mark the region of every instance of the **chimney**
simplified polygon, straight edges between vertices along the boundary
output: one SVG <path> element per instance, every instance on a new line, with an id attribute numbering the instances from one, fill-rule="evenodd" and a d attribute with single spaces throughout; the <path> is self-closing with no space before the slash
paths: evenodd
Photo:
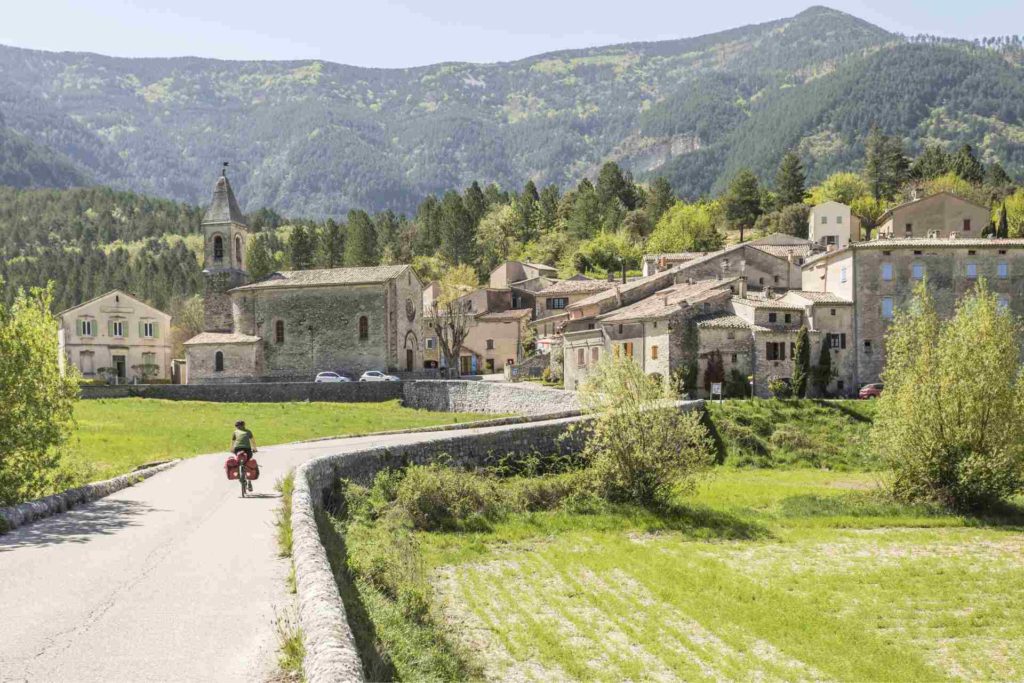
<path id="1" fill-rule="evenodd" d="M 915 186 L 912 191 L 912 200 L 916 201 L 922 199 L 924 195 L 924 189 L 920 186 Z"/>
<path id="2" fill-rule="evenodd" d="M 746 278 L 740 278 L 738 285 L 739 298 L 746 298 L 747 294 L 747 282 Z"/>

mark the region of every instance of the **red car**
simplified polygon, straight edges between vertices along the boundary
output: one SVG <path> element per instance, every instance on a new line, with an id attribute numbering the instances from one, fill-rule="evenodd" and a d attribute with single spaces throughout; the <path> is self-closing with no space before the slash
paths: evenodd
<path id="1" fill-rule="evenodd" d="M 866 385 L 859 390 L 859 399 L 866 399 L 879 398 L 883 390 L 883 383 L 875 383 Z"/>

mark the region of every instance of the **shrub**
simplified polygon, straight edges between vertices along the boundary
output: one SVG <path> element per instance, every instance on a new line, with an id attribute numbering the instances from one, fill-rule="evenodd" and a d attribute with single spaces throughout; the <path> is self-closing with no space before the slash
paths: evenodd
<path id="1" fill-rule="evenodd" d="M 596 416 L 589 438 L 584 448 L 584 456 L 590 464 L 596 490 L 610 500 L 648 505 L 664 502 L 672 490 L 692 486 L 695 476 L 714 461 L 713 445 L 698 413 L 683 413 L 671 402 L 667 401 L 665 390 L 645 375 L 640 367 L 630 359 L 605 358 L 593 369 L 579 393 L 581 405 Z"/>
<path id="2" fill-rule="evenodd" d="M 425 466 L 413 466 L 408 469 L 397 489 L 396 501 L 409 515 L 414 528 L 427 531 L 438 530 L 461 530 L 487 528 L 487 519 L 494 516 L 500 505 L 495 484 L 490 477 L 462 472 L 446 467 L 434 464 Z"/>
<path id="3" fill-rule="evenodd" d="M 750 378 L 741 374 L 737 369 L 733 368 L 730 372 L 729 376 L 723 388 L 727 398 L 748 398 L 750 395 Z"/>
<path id="4" fill-rule="evenodd" d="M 792 397 L 792 386 L 789 380 L 783 378 L 771 377 L 768 382 L 768 391 L 773 398 L 780 399 L 787 399 Z"/>
<path id="5" fill-rule="evenodd" d="M 983 280 L 974 291 L 959 302 L 953 319 L 941 322 L 924 282 L 919 285 L 909 308 L 898 311 L 886 339 L 887 365 L 883 375 L 885 390 L 879 403 L 873 436 L 880 453 L 894 467 L 893 493 L 905 501 L 933 501 L 958 509 L 987 508 L 1021 491 L 1024 484 L 1024 372 L 1020 360 L 1020 323 L 1008 310 L 1001 308 Z"/>

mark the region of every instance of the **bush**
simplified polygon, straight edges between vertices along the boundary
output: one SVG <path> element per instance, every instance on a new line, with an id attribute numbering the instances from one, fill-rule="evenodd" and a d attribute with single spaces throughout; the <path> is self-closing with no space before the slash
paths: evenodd
<path id="1" fill-rule="evenodd" d="M 976 290 L 960 301 L 953 319 L 941 322 L 925 283 L 919 285 L 909 309 L 898 311 L 886 340 L 887 364 L 883 377 L 886 387 L 879 404 L 873 436 L 879 450 L 894 469 L 893 492 L 900 499 L 913 502 L 933 501 L 953 508 L 970 510 L 990 507 L 1020 492 L 1024 486 L 1024 369 L 1020 361 L 1020 323 L 1008 310 L 1001 308 L 984 281 L 979 281 Z"/>
<path id="2" fill-rule="evenodd" d="M 768 386 L 768 391 L 773 398 L 780 399 L 787 399 L 792 397 L 792 386 L 789 380 L 782 378 L 773 377 L 769 379 Z"/>
<path id="3" fill-rule="evenodd" d="M 605 358 L 593 369 L 579 393 L 581 405 L 596 416 L 583 454 L 589 463 L 596 490 L 609 500 L 647 505 L 665 502 L 673 490 L 692 486 L 696 475 L 711 465 L 714 459 L 713 444 L 697 412 L 682 413 L 672 402 L 667 401 L 665 389 L 651 380 L 632 359 Z"/>
<path id="4" fill-rule="evenodd" d="M 492 478 L 458 471 L 451 468 L 434 464 L 409 468 L 397 489 L 396 501 L 409 515 L 414 528 L 425 531 L 444 530 L 469 530 L 486 528 L 488 518 L 493 518 L 500 508 L 498 491 Z"/>

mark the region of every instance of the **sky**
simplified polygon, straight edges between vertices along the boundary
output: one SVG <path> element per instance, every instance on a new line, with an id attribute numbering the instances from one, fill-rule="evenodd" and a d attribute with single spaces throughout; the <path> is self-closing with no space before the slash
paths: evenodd
<path id="1" fill-rule="evenodd" d="M 128 57 L 200 56 L 227 59 L 317 59 L 369 67 L 408 67 L 447 61 L 495 62 L 511 60 L 549 51 L 635 41 L 688 37 L 794 15 L 807 7 L 810 1 L 717 0 L 713 2 L 685 0 L 518 0 L 502 3 L 485 0 L 215 0 L 5 0 L 0 16 L 0 44 L 55 51 L 85 51 Z M 918 1 L 884 0 L 837 0 L 827 4 L 890 30 L 909 34 L 924 33 L 967 38 L 1024 32 L 1024 3 L 1020 0 L 940 0 Z"/>

